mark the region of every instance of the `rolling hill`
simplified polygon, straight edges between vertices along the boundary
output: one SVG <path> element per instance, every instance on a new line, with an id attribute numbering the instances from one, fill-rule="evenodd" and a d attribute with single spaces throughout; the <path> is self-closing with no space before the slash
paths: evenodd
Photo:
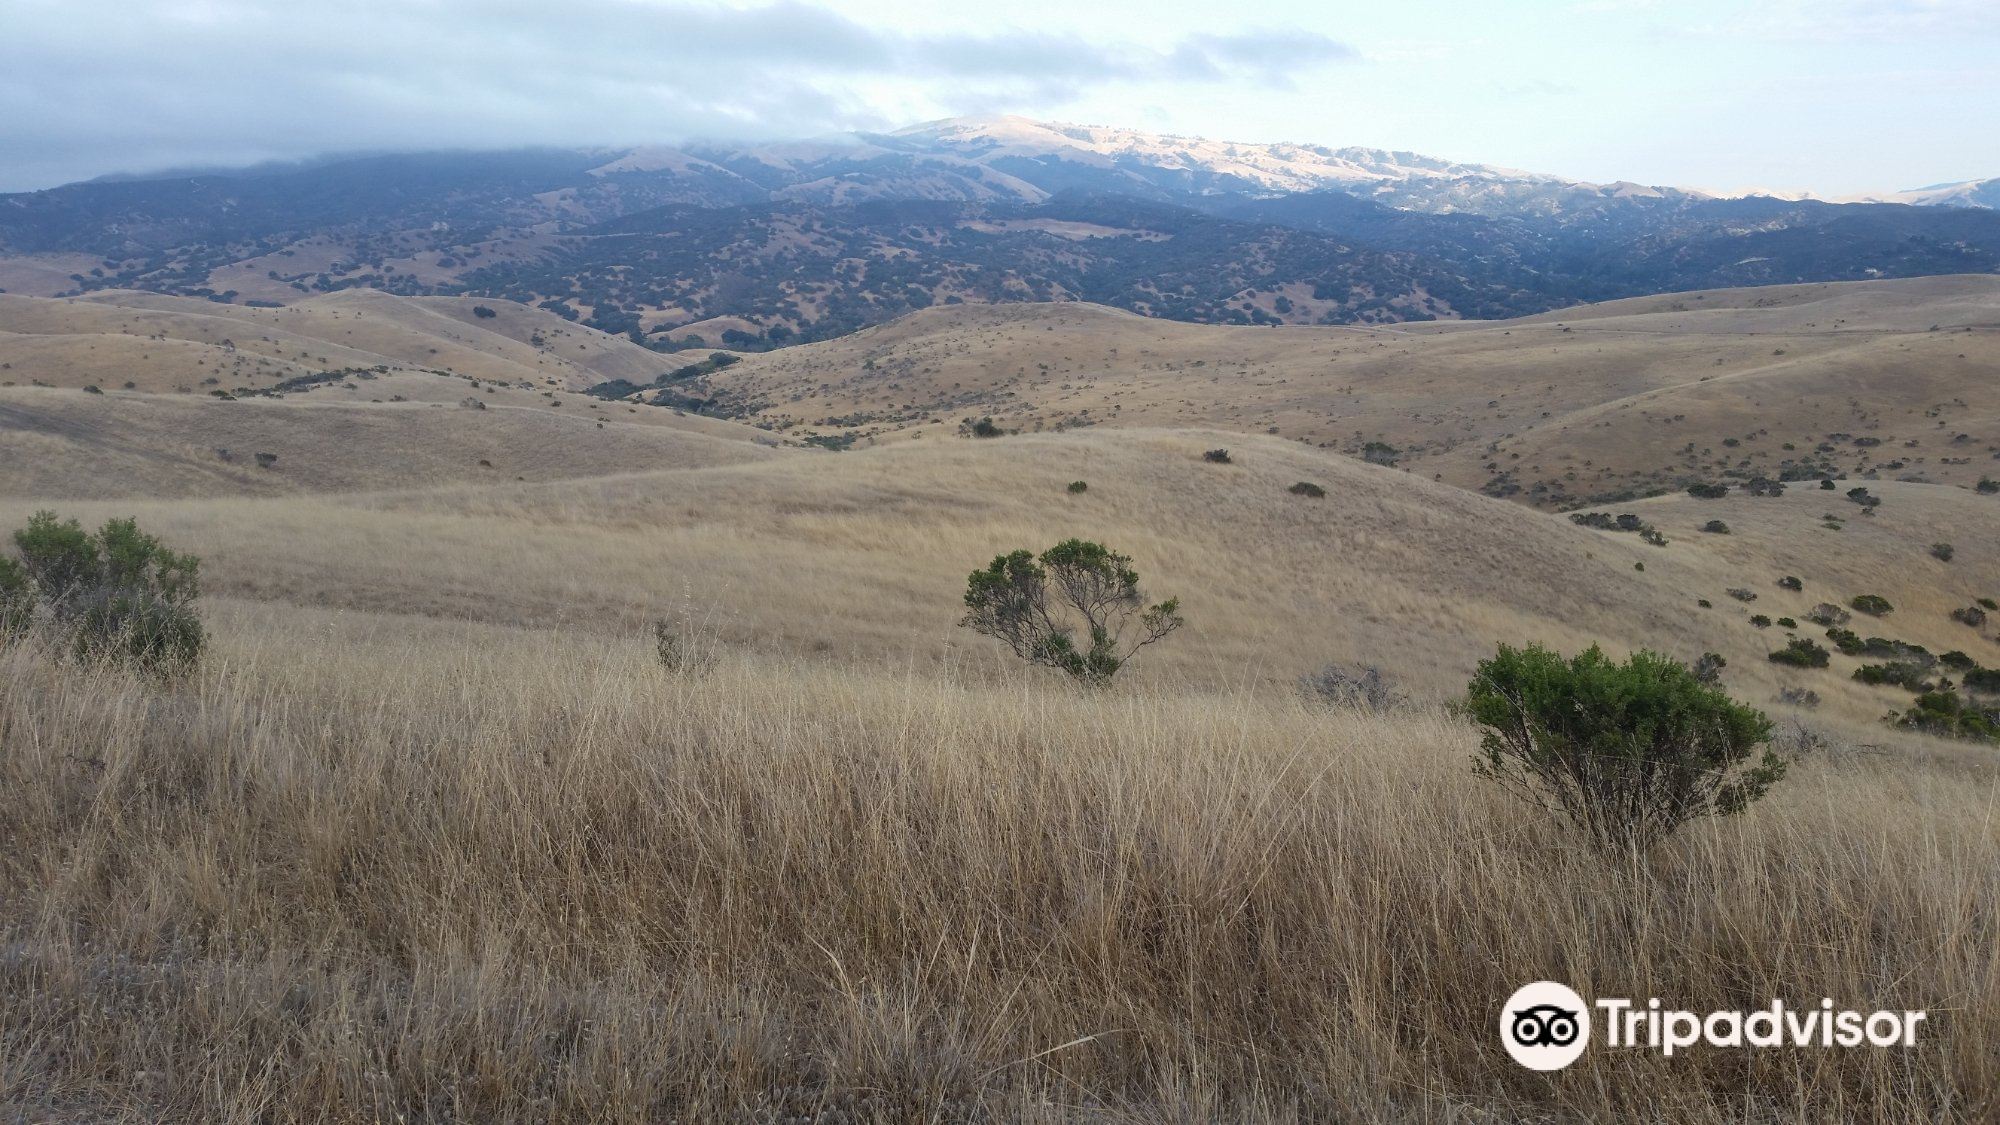
<path id="1" fill-rule="evenodd" d="M 1239 328 L 1175 324 L 1087 306 L 934 309 L 847 338 L 757 356 L 686 385 L 682 393 L 711 398 L 715 409 L 791 435 L 841 443 L 952 437 L 966 420 L 990 416 L 1001 429 L 1030 431 L 1095 426 L 1203 426 L 1266 434 L 1375 459 L 1452 484 L 1553 508 L 1606 501 L 1703 482 L 1815 481 L 1824 476 L 1925 481 L 1968 487 L 2000 475 L 2000 280 L 1972 277 L 1705 292 L 1612 303 L 1511 321 L 1368 328 Z"/>

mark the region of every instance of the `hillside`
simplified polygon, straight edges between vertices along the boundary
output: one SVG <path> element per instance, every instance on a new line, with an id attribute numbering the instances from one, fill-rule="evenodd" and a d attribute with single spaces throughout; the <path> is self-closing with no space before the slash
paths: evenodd
<path id="1" fill-rule="evenodd" d="M 1970 487 L 2000 470 L 2000 280 L 1973 277 L 1706 292 L 1619 302 L 1514 321 L 1372 328 L 1238 328 L 1173 324 L 1085 306 L 935 309 L 843 339 L 757 356 L 696 382 L 720 410 L 787 433 L 837 440 L 950 439 L 966 419 L 989 416 L 1003 429 L 1031 431 L 1084 426 L 1206 426 L 1266 434 L 1382 461 L 1459 486 L 1552 508 L 1711 481 L 1840 477 L 1919 480 Z"/>
<path id="2" fill-rule="evenodd" d="M 519 301 L 652 346 L 771 348 L 830 338 L 936 304 L 1083 300 L 1195 323 L 1341 324 L 1520 315 L 1590 301 L 1725 287 L 2000 272 L 2000 217 L 1972 188 L 1845 203 L 1757 196 L 1737 198 L 1624 182 L 1595 184 L 1405 152 L 1298 144 L 1241 144 L 1110 128 L 985 118 L 939 121 L 899 131 L 792 143 L 395 154 L 149 179 L 116 178 L 0 197 L 0 290 L 35 297 L 135 289 L 234 304 L 288 302 L 350 289 Z"/>

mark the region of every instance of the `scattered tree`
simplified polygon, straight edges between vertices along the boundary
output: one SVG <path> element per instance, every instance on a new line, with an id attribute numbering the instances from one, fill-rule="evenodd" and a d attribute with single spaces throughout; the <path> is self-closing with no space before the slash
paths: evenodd
<path id="1" fill-rule="evenodd" d="M 964 599 L 968 611 L 960 625 L 1004 641 L 1016 655 L 1033 664 L 1057 669 L 1086 684 L 1106 684 L 1139 649 L 1163 639 L 1184 624 L 1177 598 L 1146 606 L 1130 559 L 1097 543 L 1071 538 L 1035 556 L 1025 549 L 997 556 L 987 568 L 972 572 Z M 1138 630 L 1129 640 L 1126 634 L 1135 623 Z"/>

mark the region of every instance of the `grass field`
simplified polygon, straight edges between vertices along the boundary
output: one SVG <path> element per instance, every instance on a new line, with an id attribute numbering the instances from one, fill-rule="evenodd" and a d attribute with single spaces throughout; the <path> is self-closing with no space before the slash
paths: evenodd
<path id="1" fill-rule="evenodd" d="M 1855 656 L 1794 670 L 1767 661 L 1815 604 L 1879 593 L 1896 607 L 1853 628 L 2000 665 L 2000 631 L 1949 614 L 2000 592 L 2000 499 L 1949 483 L 1872 478 L 1706 501 L 1682 493 L 1604 506 L 1657 527 L 1664 546 L 1253 427 L 1161 417 L 979 441 L 924 426 L 835 454 L 739 422 L 586 398 L 540 380 L 392 365 L 279 398 L 28 385 L 0 388 L 0 532 L 49 507 L 93 525 L 123 515 L 201 558 L 210 652 L 191 677 L 158 681 L 63 659 L 38 641 L 0 649 L 0 1120 L 51 1121 L 1987 1121 L 2000 1114 L 2000 762 L 1991 748 L 1912 735 L 1880 721 L 1911 693 L 1854 682 Z M 1725 688 L 1776 717 L 1792 773 L 1743 817 L 1699 823 L 1641 861 L 1606 858 L 1471 771 L 1478 735 L 1450 706 L 1498 642 L 1726 656 Z M 1179 595 L 1190 624 L 1095 692 L 1035 672 L 957 624 L 967 572 L 1002 551 L 1094 537 L 1130 554 L 1151 596 Z M 1926 1038 L 1911 1050 L 1594 1051 L 1555 1076 L 1515 1067 L 1492 1026 L 1513 988 L 1536 978 L 1703 1011 L 1787 1002 L 1929 1011 Z M 1383 712 L 1331 708 L 1299 691 L 1299 679 L 1331 663 L 1379 667 L 1404 701 Z M 649 627 L 663 617 L 700 639 L 714 666 L 679 675 L 659 666 Z M 1897 323 L 1985 308 L 1980 297 L 1868 304 Z M 1811 317 L 1812 294 L 1776 291 L 1725 316 Z M 1278 330 L 1204 330 L 1251 347 L 1282 339 Z M 1562 322 L 1671 314 L 1609 306 Z M 748 377 L 824 352 L 744 361 Z M 1868 516 L 1845 492 L 1863 485 L 1882 502 Z M 1169 361 L 1125 352 L 1117 370 Z"/>
<path id="2" fill-rule="evenodd" d="M 1472 731 L 1430 709 L 1379 716 L 1318 710 L 1285 693 L 1204 690 L 1170 681 L 1097 698 L 1031 679 L 1002 683 L 811 662 L 729 659 L 697 679 L 666 676 L 640 644 L 505 628 L 403 630 L 225 614 L 218 647 L 196 679 L 171 691 L 10 653 L 0 694 L 6 930 L 0 937 L 0 1104 L 28 1120 L 1299 1120 L 1982 1120 L 2000 1106 L 1995 783 L 1988 754 L 1813 752 L 1772 798 L 1738 821 L 1698 828 L 1637 869 L 1606 862 L 1469 776 Z M 1930 1011 L 1935 1038 L 1910 1051 L 1608 1052 L 1554 1077 L 1513 1068 L 1487 1025 L 1517 983 L 1553 975 L 1593 994 L 1659 995 L 1698 1009 L 1760 1005 L 1773 995 Z"/>

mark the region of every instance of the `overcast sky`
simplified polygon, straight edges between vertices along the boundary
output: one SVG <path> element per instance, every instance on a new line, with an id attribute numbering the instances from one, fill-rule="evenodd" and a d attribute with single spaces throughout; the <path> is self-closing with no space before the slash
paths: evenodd
<path id="1" fill-rule="evenodd" d="M 867 0 L 727 4 L 653 0 L 0 0 L 0 190 L 29 190 L 110 172 L 293 158 L 331 151 L 781 138 L 890 127 L 956 114 L 1001 112 L 1250 141 L 1289 140 L 1396 148 L 1595 180 L 1624 179 L 1716 189 L 1805 189 L 1832 195 L 2000 175 L 2000 0 L 1598 0 L 1186 3 L 1157 0 L 1029 0 L 976 4 Z"/>

